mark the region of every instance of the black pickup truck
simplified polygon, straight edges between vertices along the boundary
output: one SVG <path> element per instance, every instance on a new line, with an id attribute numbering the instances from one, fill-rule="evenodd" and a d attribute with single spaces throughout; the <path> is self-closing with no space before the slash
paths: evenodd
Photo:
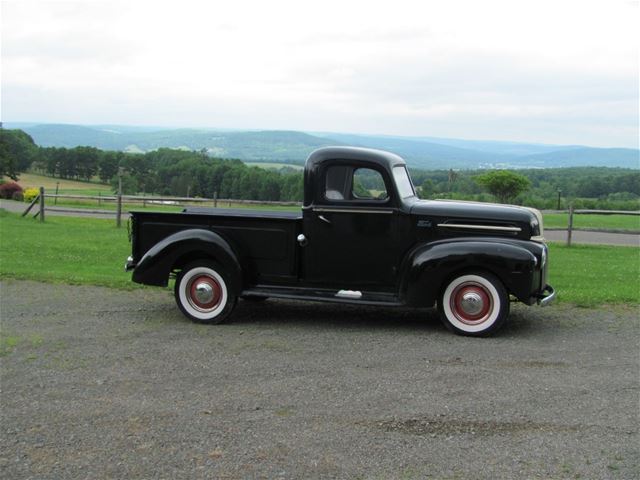
<path id="1" fill-rule="evenodd" d="M 393 153 L 352 147 L 327 147 L 314 151 L 307 160 L 304 173 L 304 206 L 298 212 L 274 212 L 239 209 L 187 208 L 181 213 L 131 212 L 132 255 L 126 261 L 126 270 L 133 270 L 133 282 L 164 287 L 175 275 L 175 297 L 180 310 L 194 322 L 219 323 L 229 318 L 238 297 L 248 300 L 280 298 L 372 305 L 426 307 L 437 305 L 444 324 L 455 333 L 478 336 L 494 333 L 508 319 L 510 298 L 529 305 L 550 303 L 556 294 L 547 283 L 547 248 L 544 244 L 542 218 L 538 211 L 523 207 L 456 201 L 427 201 L 418 199 L 403 159 Z"/>

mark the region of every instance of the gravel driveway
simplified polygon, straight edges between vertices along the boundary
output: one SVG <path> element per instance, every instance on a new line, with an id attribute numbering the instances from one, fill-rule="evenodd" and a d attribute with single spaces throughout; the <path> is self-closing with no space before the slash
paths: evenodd
<path id="1" fill-rule="evenodd" d="M 232 325 L 198 326 L 181 317 L 168 290 L 148 289 L 125 292 L 102 288 L 5 281 L 1 282 L 2 310 L 0 476 L 4 478 L 365 478 L 384 479 L 463 478 L 615 478 L 628 479 L 640 477 L 639 427 L 639 325 L 637 308 L 614 307 L 591 310 L 559 305 L 544 309 L 514 306 L 510 324 L 496 338 L 476 339 L 453 336 L 440 326 L 433 310 L 418 311 L 273 301 L 262 303 L 239 302 Z"/>

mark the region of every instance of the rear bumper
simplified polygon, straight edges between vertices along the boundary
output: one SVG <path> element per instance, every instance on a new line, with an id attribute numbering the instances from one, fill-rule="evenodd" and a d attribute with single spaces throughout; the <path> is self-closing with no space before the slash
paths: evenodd
<path id="1" fill-rule="evenodd" d="M 136 264 L 134 261 L 132 256 L 129 256 L 126 261 L 125 263 L 125 267 L 124 267 L 126 272 L 133 270 L 136 266 Z"/>
<path id="2" fill-rule="evenodd" d="M 547 284 L 540 295 L 538 297 L 537 303 L 542 307 L 547 306 L 552 303 L 555 299 L 556 295 L 556 291 L 551 286 Z"/>

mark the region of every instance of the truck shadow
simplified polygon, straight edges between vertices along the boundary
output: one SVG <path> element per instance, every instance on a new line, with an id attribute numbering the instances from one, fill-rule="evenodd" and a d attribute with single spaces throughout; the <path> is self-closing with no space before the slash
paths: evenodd
<path id="1" fill-rule="evenodd" d="M 390 329 L 426 333 L 430 332 L 451 335 L 441 322 L 436 308 L 425 308 L 421 309 L 397 307 L 390 307 L 304 302 L 270 299 L 263 302 L 256 302 L 239 300 L 230 320 L 231 324 L 260 324 L 278 326 L 305 326 L 321 328 L 350 329 Z M 512 313 L 509 322 L 493 336 L 504 337 L 530 335 L 547 328 L 535 320 L 535 315 L 528 316 L 526 311 L 516 308 Z"/>
<path id="2" fill-rule="evenodd" d="M 352 329 L 357 328 L 392 328 L 396 329 L 400 328 L 421 331 L 447 331 L 440 323 L 436 309 L 418 309 L 357 305 L 337 304 L 314 302 L 303 302 L 275 299 L 270 299 L 263 302 L 254 302 L 239 300 L 235 310 L 232 315 L 231 322 L 235 324 L 247 324 L 258 323 L 284 325 L 310 326 L 346 328 Z"/>

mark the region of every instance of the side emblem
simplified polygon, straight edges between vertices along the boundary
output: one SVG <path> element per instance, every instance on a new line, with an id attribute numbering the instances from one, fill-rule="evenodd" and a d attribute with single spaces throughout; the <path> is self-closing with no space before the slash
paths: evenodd
<path id="1" fill-rule="evenodd" d="M 432 227 L 432 222 L 429 220 L 418 220 L 417 225 L 417 227 L 428 228 Z"/>

